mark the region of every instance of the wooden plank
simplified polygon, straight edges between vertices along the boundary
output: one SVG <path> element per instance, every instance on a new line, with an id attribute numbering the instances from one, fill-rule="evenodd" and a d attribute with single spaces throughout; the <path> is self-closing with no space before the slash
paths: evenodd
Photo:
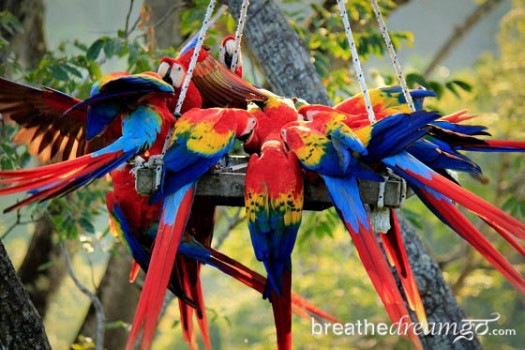
<path id="1" fill-rule="evenodd" d="M 217 205 L 232 206 L 244 206 L 244 190 L 245 174 L 241 172 L 225 172 L 216 171 L 208 173 L 199 180 L 196 196 L 209 196 L 215 201 Z M 322 180 L 317 183 L 310 183 L 305 180 L 305 198 L 304 209 L 320 211 L 332 206 L 329 194 Z M 385 183 L 384 202 L 385 207 L 396 208 L 402 204 L 402 183 L 400 179 L 391 178 Z M 362 201 L 366 204 L 376 204 L 377 202 L 380 190 L 380 183 L 363 179 L 359 184 Z"/>
<path id="2" fill-rule="evenodd" d="M 218 205 L 227 206 L 244 206 L 244 192 L 245 174 L 248 157 L 244 156 L 228 156 L 221 161 L 216 168 L 203 176 L 199 181 L 196 195 L 211 197 L 214 202 Z M 304 210 L 311 210 L 320 211 L 332 206 L 329 194 L 321 178 L 315 183 L 308 182 L 305 178 L 305 197 Z M 395 177 L 391 177 L 385 182 L 384 199 L 384 206 L 390 208 L 399 208 L 403 201 L 403 184 L 401 179 Z M 365 204 L 377 204 L 381 186 L 379 182 L 365 180 L 361 180 L 359 183 L 361 198 Z M 137 172 L 137 189 L 139 193 L 147 194 L 152 192 L 153 187 L 154 171 L 147 169 L 142 169 Z M 405 193 L 407 198 L 411 193 Z"/>

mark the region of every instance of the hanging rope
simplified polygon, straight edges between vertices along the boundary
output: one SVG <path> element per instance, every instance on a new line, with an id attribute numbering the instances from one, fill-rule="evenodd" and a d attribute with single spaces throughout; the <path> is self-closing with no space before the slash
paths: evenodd
<path id="1" fill-rule="evenodd" d="M 179 116 L 192 76 L 203 42 L 210 25 L 210 19 L 214 9 L 216 0 L 210 0 L 205 16 L 194 50 L 181 90 L 179 97 L 174 113 L 173 113 L 175 117 Z M 172 126 L 169 131 L 167 136 L 163 147 L 162 156 L 164 156 L 170 144 L 173 135 L 174 129 Z"/>
<path id="2" fill-rule="evenodd" d="M 402 68 L 400 64 L 395 50 L 390 38 L 386 24 L 382 16 L 380 9 L 376 0 L 372 0 L 376 16 L 378 20 L 380 30 L 384 39 L 391 61 L 398 78 L 406 101 L 409 107 L 412 112 L 416 111 L 416 109 L 411 95 L 410 94 L 406 81 L 403 74 Z"/>
<path id="3" fill-rule="evenodd" d="M 219 8 L 216 12 L 211 19 L 209 23 L 209 28 L 211 28 L 217 21 L 219 19 L 223 16 L 226 11 L 228 7 L 227 5 L 223 5 L 219 7 Z M 183 53 L 189 50 L 191 45 L 193 45 L 193 41 L 195 37 L 196 36 L 190 36 L 184 43 L 179 50 L 179 53 Z"/>
<path id="4" fill-rule="evenodd" d="M 353 63 L 356 74 L 359 80 L 360 86 L 364 99 L 370 123 L 373 124 L 376 122 L 375 115 L 371 103 L 365 79 L 362 70 L 360 62 L 349 21 L 344 3 L 344 0 L 338 0 L 338 3 L 346 34 L 350 47 L 353 59 Z"/>
<path id="5" fill-rule="evenodd" d="M 234 71 L 237 66 L 237 63 L 241 44 L 241 40 L 246 20 L 247 15 L 247 11 L 250 4 L 250 0 L 243 0 L 241 6 L 241 10 L 235 35 L 235 44 L 234 51 L 232 55 L 232 58 L 230 70 Z"/>

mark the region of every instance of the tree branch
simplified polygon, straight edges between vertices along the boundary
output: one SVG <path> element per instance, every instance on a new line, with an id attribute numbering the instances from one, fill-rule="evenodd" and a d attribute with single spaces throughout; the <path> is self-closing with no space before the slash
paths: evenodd
<path id="1" fill-rule="evenodd" d="M 496 5 L 503 0 L 487 0 L 475 9 L 466 19 L 463 24 L 457 27 L 445 43 L 438 51 L 429 65 L 426 69 L 423 74 L 425 78 L 430 77 L 435 70 L 444 60 L 470 30 L 493 9 Z"/>
<path id="2" fill-rule="evenodd" d="M 105 316 L 102 304 L 97 296 L 88 289 L 79 281 L 74 272 L 69 258 L 69 254 L 67 248 L 63 242 L 61 242 L 60 245 L 64 258 L 68 274 L 72 279 L 79 290 L 84 294 L 91 300 L 92 304 L 95 309 L 97 317 L 96 337 L 95 340 L 96 344 L 95 346 L 96 350 L 103 350 L 104 340 Z"/>

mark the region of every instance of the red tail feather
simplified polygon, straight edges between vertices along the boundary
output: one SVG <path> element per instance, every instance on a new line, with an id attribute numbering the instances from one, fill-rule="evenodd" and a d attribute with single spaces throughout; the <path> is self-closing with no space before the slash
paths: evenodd
<path id="1" fill-rule="evenodd" d="M 450 115 L 444 117 L 439 120 L 442 120 L 447 121 L 451 123 L 457 123 L 479 117 L 476 115 L 465 115 L 469 112 L 467 110 L 463 110 L 454 113 Z"/>
<path id="2" fill-rule="evenodd" d="M 409 170 L 403 170 L 410 176 L 417 179 L 427 186 L 435 190 L 454 201 L 460 204 L 482 218 L 491 225 L 495 225 L 513 234 L 520 239 L 525 239 L 525 224 L 517 220 L 506 213 L 449 180 L 439 174 L 433 173 L 430 180 Z"/>
<path id="3" fill-rule="evenodd" d="M 182 300 L 178 298 L 179 305 L 181 325 L 183 334 L 183 338 L 188 344 L 191 350 L 198 349 L 198 346 L 196 336 L 193 325 L 193 319 L 194 309 L 189 305 Z M 191 287 L 190 282 L 187 276 L 187 271 L 186 266 L 182 257 L 178 257 L 179 265 L 182 270 L 183 280 L 183 287 L 186 294 L 190 295 L 191 291 Z M 197 299 L 192 299 L 195 300 L 197 303 Z"/>
<path id="4" fill-rule="evenodd" d="M 211 339 L 208 325 L 204 299 L 200 278 L 198 278 L 197 283 L 192 289 L 192 296 L 199 306 L 202 312 L 202 317 L 197 317 L 197 321 L 201 334 L 202 339 L 206 350 L 211 350 L 212 348 L 211 343 Z"/>
<path id="5" fill-rule="evenodd" d="M 525 150 L 525 141 L 519 141 L 499 140 L 483 140 L 491 147 L 497 148 L 502 147 L 504 147 L 519 150 Z"/>
<path id="6" fill-rule="evenodd" d="M 482 234 L 465 218 L 458 208 L 443 199 L 439 199 L 422 189 L 421 193 L 432 207 L 436 209 L 459 234 L 483 256 L 511 282 L 521 293 L 525 294 L 525 281 L 520 274 L 504 256 L 500 254 Z"/>
<path id="7" fill-rule="evenodd" d="M 403 299 L 399 291 L 395 280 L 383 254 L 373 231 L 364 227 L 359 223 L 360 232 L 354 232 L 350 224 L 344 223 L 351 236 L 357 251 L 363 264 L 393 323 L 399 324 L 401 330 L 408 330 L 410 326 L 407 322 L 410 322 L 410 316 Z M 421 349 L 421 344 L 419 338 L 414 333 L 409 331 L 408 335 L 417 347 Z"/>
<path id="8" fill-rule="evenodd" d="M 178 299 L 180 315 L 181 326 L 183 334 L 183 338 L 186 343 L 188 343 L 190 349 L 193 350 L 198 349 L 198 346 L 194 330 L 193 323 L 193 313 L 194 309 L 190 306 L 180 299 Z"/>
<path id="9" fill-rule="evenodd" d="M 281 294 L 279 297 L 272 288 L 270 300 L 271 300 L 274 317 L 277 336 L 278 350 L 290 350 L 291 346 L 292 332 L 291 334 L 292 322 L 291 291 L 291 271 L 286 269 L 283 272 L 283 284 Z"/>
<path id="10" fill-rule="evenodd" d="M 239 281 L 262 294 L 267 282 L 266 278 L 254 271 L 225 255 L 217 251 L 210 248 L 212 254 L 217 260 L 214 262 L 227 273 Z M 297 314 L 309 320 L 309 315 L 304 310 L 308 311 L 316 316 L 335 323 L 342 323 L 340 320 L 321 310 L 297 294 L 292 292 L 291 295 L 291 299 L 293 304 L 296 308 L 300 308 L 302 312 Z"/>
<path id="11" fill-rule="evenodd" d="M 4 195 L 25 191 L 41 189 L 41 191 L 22 201 L 6 209 L 5 213 L 42 199 L 48 199 L 66 193 L 70 188 L 69 186 L 76 180 L 106 166 L 120 157 L 122 153 L 109 153 L 94 157 L 88 155 L 69 161 L 33 169 L 0 172 L 0 177 L 7 178 L 0 183 L 7 184 L 16 184 L 16 185 L 0 189 L 0 195 Z"/>
<path id="12" fill-rule="evenodd" d="M 126 346 L 126 350 L 132 350 L 141 328 L 144 326 L 141 349 L 149 349 L 152 342 L 159 315 L 161 310 L 162 304 L 182 235 L 189 217 L 194 196 L 194 187 L 190 187 L 186 192 L 178 208 L 175 220 L 173 224 L 166 224 L 168 216 L 174 213 L 168 213 L 169 210 L 164 210 L 161 219 L 156 239 L 144 285 L 135 314 L 131 331 Z M 168 202 L 171 198 L 166 199 Z"/>
<path id="13" fill-rule="evenodd" d="M 391 228 L 387 233 L 382 235 L 383 245 L 391 263 L 395 267 L 397 272 L 400 277 L 410 308 L 415 312 L 420 324 L 427 325 L 427 319 L 425 311 L 417 286 L 413 273 L 410 266 L 401 235 L 399 225 L 395 211 L 391 208 Z"/>

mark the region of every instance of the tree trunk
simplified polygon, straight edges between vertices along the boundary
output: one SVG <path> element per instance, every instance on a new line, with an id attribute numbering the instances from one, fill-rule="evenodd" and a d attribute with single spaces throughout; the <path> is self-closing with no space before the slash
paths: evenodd
<path id="1" fill-rule="evenodd" d="M 271 0 L 251 0 L 245 31 L 246 42 L 257 57 L 263 69 L 270 84 L 276 93 L 304 98 L 312 103 L 320 103 L 331 105 L 328 95 L 323 87 L 306 50 L 302 47 L 298 37 L 276 4 Z M 411 263 L 423 301 L 430 322 L 437 322 L 448 323 L 457 322 L 460 328 L 464 314 L 452 295 L 450 289 L 445 282 L 437 264 L 428 253 L 412 227 L 400 216 L 400 222 L 402 229 L 408 257 Z M 479 349 L 480 345 L 476 338 L 470 342 L 460 341 L 453 343 L 454 335 L 449 336 L 422 336 L 421 339 L 426 349 Z M 241 0 L 220 0 L 228 5 L 231 13 L 237 19 L 240 10 Z"/>
<path id="2" fill-rule="evenodd" d="M 19 33 L 12 37 L 8 36 L 6 39 L 10 42 L 12 50 L 16 53 L 19 60 L 24 66 L 34 68 L 46 52 L 46 44 L 44 32 L 44 24 L 45 6 L 43 0 L 2 0 L 0 3 L 0 11 L 9 11 L 20 21 L 24 29 L 23 33 Z"/>
<path id="3" fill-rule="evenodd" d="M 132 260 L 126 249 L 122 244 L 118 244 L 117 249 L 117 254 L 111 256 L 108 263 L 104 276 L 97 290 L 97 296 L 102 303 L 105 314 L 107 324 L 115 323 L 119 321 L 130 323 L 133 321 L 134 311 L 140 295 L 140 290 L 129 283 L 129 276 Z M 105 331 L 104 338 L 104 348 L 115 350 L 124 348 L 128 335 L 128 333 L 126 329 L 115 324 L 115 327 L 111 327 Z M 93 306 L 91 306 L 78 334 L 93 338 L 96 327 L 96 315 Z"/>
<path id="4" fill-rule="evenodd" d="M 38 220 L 35 226 L 35 231 L 29 245 L 28 250 L 18 271 L 18 275 L 25 287 L 34 305 L 41 316 L 45 316 L 50 298 L 59 288 L 65 274 L 65 267 L 59 247 L 53 240 L 54 226 L 50 218 L 46 216 Z"/>
<path id="5" fill-rule="evenodd" d="M 0 348 L 5 349 L 51 349 L 50 345 L 47 338 L 44 327 L 38 314 L 28 295 L 17 276 L 5 249 L 0 240 Z"/>

